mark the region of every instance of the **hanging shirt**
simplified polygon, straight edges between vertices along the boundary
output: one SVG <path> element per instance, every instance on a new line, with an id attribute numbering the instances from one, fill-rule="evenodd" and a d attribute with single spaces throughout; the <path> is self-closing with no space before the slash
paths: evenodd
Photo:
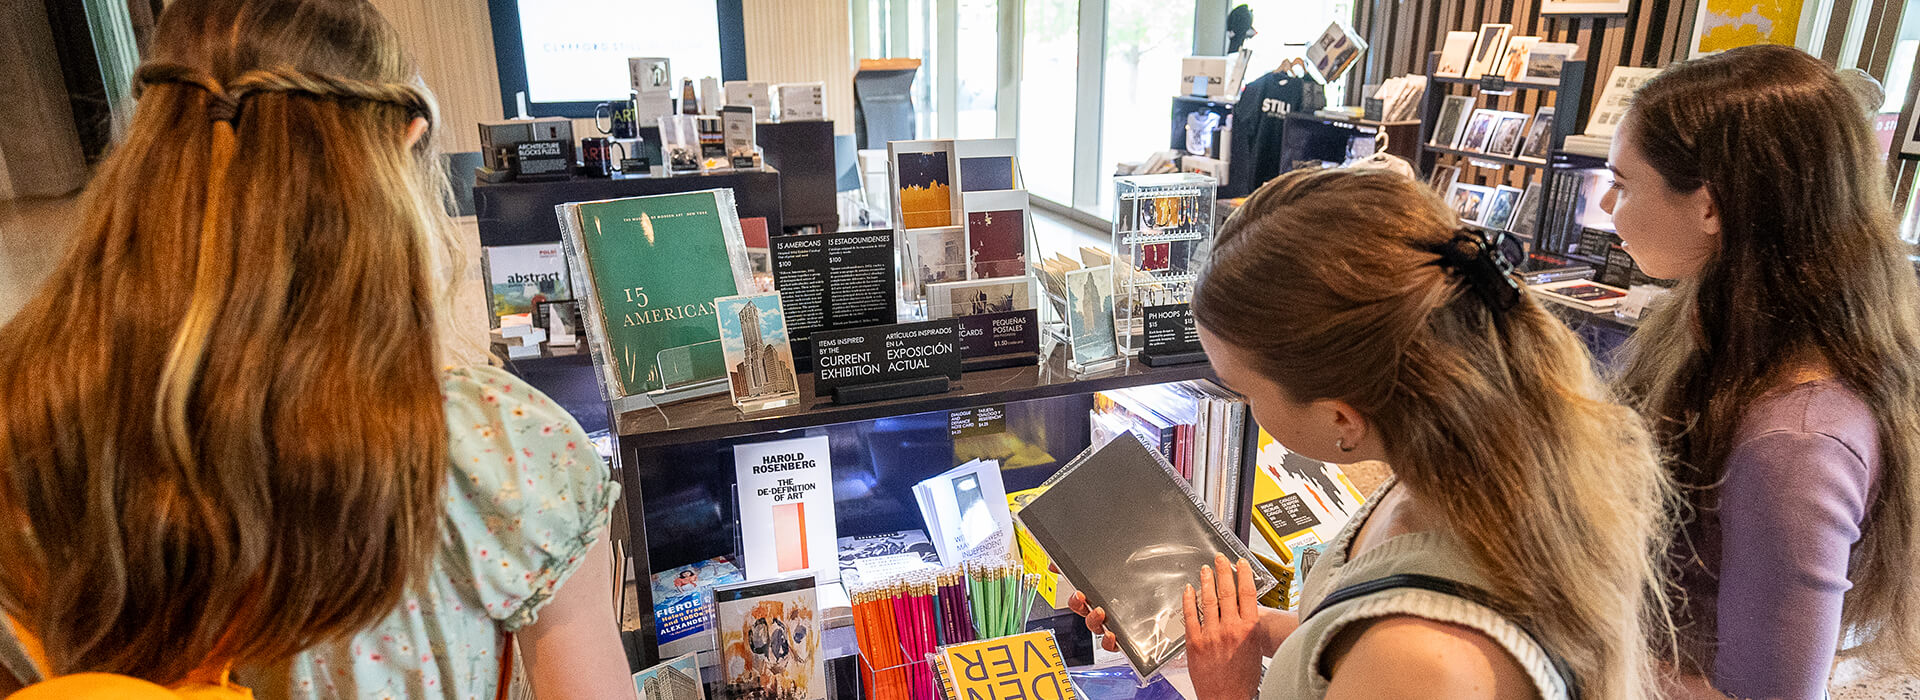
<path id="1" fill-rule="evenodd" d="M 1287 164 L 1283 163 L 1282 139 L 1286 126 L 1286 115 L 1295 111 L 1314 112 L 1326 106 L 1324 85 L 1310 78 L 1295 76 L 1283 71 L 1274 71 L 1252 82 L 1243 89 L 1233 109 L 1229 184 L 1223 189 L 1222 197 L 1244 196 L 1286 170 Z"/>

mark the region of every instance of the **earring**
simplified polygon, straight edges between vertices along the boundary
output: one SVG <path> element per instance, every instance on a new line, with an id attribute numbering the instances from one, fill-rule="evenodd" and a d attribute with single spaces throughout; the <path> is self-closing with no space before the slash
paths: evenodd
<path id="1" fill-rule="evenodd" d="M 1344 437 L 1336 438 L 1336 446 L 1339 451 L 1344 452 L 1352 452 L 1356 447 L 1351 447 L 1345 444 Z"/>

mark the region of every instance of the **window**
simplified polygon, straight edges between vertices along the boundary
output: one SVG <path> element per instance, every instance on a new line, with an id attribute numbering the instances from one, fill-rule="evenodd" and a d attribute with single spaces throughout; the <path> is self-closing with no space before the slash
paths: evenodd
<path id="1" fill-rule="evenodd" d="M 1028 0 L 1025 5 L 1018 125 L 1020 167 L 1030 193 L 1065 205 L 1073 202 L 1078 89 L 1079 0 Z"/>
<path id="2" fill-rule="evenodd" d="M 1095 187 L 1091 213 L 1102 216 L 1110 216 L 1113 188 L 1109 179 L 1119 162 L 1142 162 L 1151 154 L 1169 148 L 1171 98 L 1178 94 L 1183 58 L 1192 54 L 1196 7 L 1190 3 L 1168 3 L 1156 0 L 1108 0 L 1104 76 L 1100 108 L 1101 118 L 1099 163 L 1088 164 L 1102 179 Z"/>

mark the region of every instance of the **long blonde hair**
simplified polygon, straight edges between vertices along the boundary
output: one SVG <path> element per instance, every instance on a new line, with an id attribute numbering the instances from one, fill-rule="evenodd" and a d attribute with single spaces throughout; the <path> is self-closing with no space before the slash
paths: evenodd
<path id="1" fill-rule="evenodd" d="M 1391 466 L 1401 482 L 1439 510 L 1521 625 L 1539 633 L 1541 643 L 1565 658 L 1589 698 L 1627 699 L 1653 696 L 1647 633 L 1664 627 L 1664 588 L 1657 559 L 1664 551 L 1669 488 L 1647 429 L 1632 410 L 1613 401 L 1578 339 L 1531 297 L 1504 311 L 1494 310 L 1461 274 L 1443 268 L 1439 252 L 1458 231 L 1458 218 L 1425 188 L 1399 175 L 1374 171 L 1329 170 L 1287 174 L 1260 188 L 1224 226 L 1194 298 L 1194 311 L 1202 327 L 1255 358 L 1256 365 L 1297 401 L 1333 399 L 1351 404 L 1377 427 Z"/>
<path id="2" fill-rule="evenodd" d="M 438 549 L 447 456 L 439 372 L 454 256 L 432 134 L 409 150 L 403 141 L 411 118 L 433 116 L 434 107 L 391 28 L 365 0 L 175 0 L 163 12 L 139 80 L 144 91 L 126 139 L 100 168 L 86 195 L 73 249 L 0 337 L 0 518 L 0 609 L 42 640 L 54 674 L 107 670 L 168 684 L 209 665 L 271 663 L 373 623 L 392 610 Z"/>
<path id="3" fill-rule="evenodd" d="M 1879 146 L 1849 91 L 1830 65 L 1790 46 L 1751 46 L 1673 65 L 1638 90 L 1624 126 L 1670 190 L 1708 190 L 1721 222 L 1720 247 L 1696 278 L 1684 282 L 1636 333 L 1619 383 L 1650 418 L 1673 459 L 1670 466 L 1699 519 L 1687 528 L 1690 535 L 1703 532 L 1718 514 L 1718 488 L 1746 411 L 1808 362 L 1818 362 L 1870 407 L 1876 421 L 1880 454 L 1878 480 L 1847 573 L 1853 585 L 1843 598 L 1844 652 L 1889 669 L 1920 669 L 1920 587 L 1913 580 L 1920 563 L 1920 462 L 1920 286 L 1909 258 L 1914 248 L 1899 239 Z M 1711 670 L 1713 625 L 1704 610 L 1688 608 L 1682 638 L 1688 670 Z M 1676 555 L 1677 564 L 1705 575 L 1691 547 Z"/>

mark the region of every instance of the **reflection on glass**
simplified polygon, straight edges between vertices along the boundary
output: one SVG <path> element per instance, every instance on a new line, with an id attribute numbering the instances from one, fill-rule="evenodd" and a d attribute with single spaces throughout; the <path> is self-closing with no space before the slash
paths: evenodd
<path id="1" fill-rule="evenodd" d="M 1020 164 L 1029 189 L 1034 194 L 1059 203 L 1071 203 L 1075 125 L 1078 0 L 1028 0 L 1024 12 L 1024 34 L 1018 122 Z"/>
<path id="2" fill-rule="evenodd" d="M 1194 3 L 1169 3 L 1152 0 L 1112 0 L 1108 5 L 1100 161 L 1086 166 L 1096 168 L 1101 177 L 1091 211 L 1101 216 L 1110 214 L 1113 191 L 1108 179 L 1119 162 L 1140 162 L 1155 152 L 1169 148 L 1169 102 L 1178 90 L 1183 58 L 1193 51 Z"/>
<path id="3" fill-rule="evenodd" d="M 998 61 L 997 0 L 961 0 L 958 4 L 956 29 L 958 54 L 955 68 L 959 93 L 955 96 L 957 139 L 998 137 L 996 109 L 999 65 Z"/>

